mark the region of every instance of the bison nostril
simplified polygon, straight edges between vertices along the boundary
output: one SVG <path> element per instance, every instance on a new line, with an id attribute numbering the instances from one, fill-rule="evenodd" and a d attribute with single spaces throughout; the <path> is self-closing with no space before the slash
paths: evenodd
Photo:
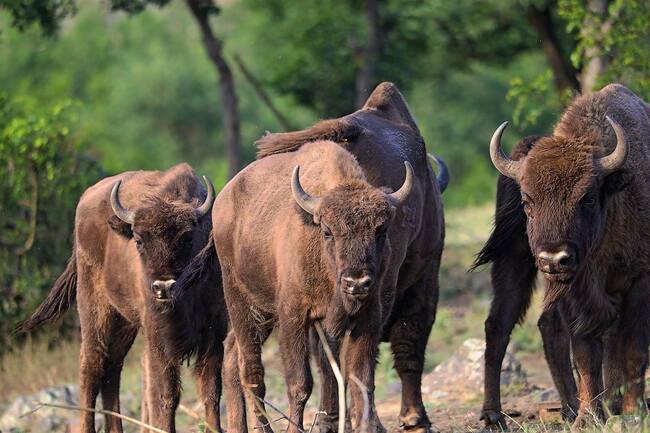
<path id="1" fill-rule="evenodd" d="M 367 275 L 358 278 L 348 277 L 342 277 L 342 286 L 348 293 L 353 294 L 365 294 L 370 286 L 372 282 L 372 278 Z"/>
<path id="2" fill-rule="evenodd" d="M 574 256 L 565 250 L 557 252 L 551 252 L 543 251 L 539 253 L 537 257 L 539 265 L 543 271 L 553 273 L 562 271 L 567 268 L 570 268 L 574 263 Z"/>
<path id="3" fill-rule="evenodd" d="M 570 255 L 565 253 L 565 255 L 559 258 L 558 262 L 557 262 L 560 266 L 567 267 L 572 265 L 573 263 L 573 257 Z"/>
<path id="4" fill-rule="evenodd" d="M 153 292 L 157 299 L 163 300 L 168 298 L 169 292 L 173 285 L 174 285 L 175 281 L 173 278 L 168 280 L 157 280 L 152 283 L 151 287 Z"/>

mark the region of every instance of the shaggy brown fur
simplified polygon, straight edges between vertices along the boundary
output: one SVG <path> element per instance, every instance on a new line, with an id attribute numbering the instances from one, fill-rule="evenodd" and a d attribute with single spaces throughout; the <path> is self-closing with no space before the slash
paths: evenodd
<path id="1" fill-rule="evenodd" d="M 495 231 L 479 256 L 476 265 L 493 261 L 493 280 L 496 297 L 486 324 L 486 398 L 483 412 L 489 424 L 499 420 L 498 383 L 488 378 L 488 363 L 500 363 L 512 327 L 525 311 L 536 268 L 540 267 L 538 253 L 566 247 L 572 252 L 572 261 L 561 274 L 546 273 L 545 314 L 559 314 L 571 333 L 571 344 L 580 380 L 579 399 L 581 403 L 577 423 L 583 423 L 589 411 L 603 417 L 601 398 L 603 392 L 601 373 L 603 365 L 608 394 L 621 379 L 626 384 L 621 411 L 628 413 L 642 406 L 650 329 L 650 236 L 646 229 L 650 221 L 650 174 L 650 111 L 647 105 L 622 85 L 610 85 L 596 93 L 580 97 L 566 110 L 551 136 L 538 139 L 534 145 L 520 143 L 516 150 L 523 162 L 516 180 L 500 178 Z M 622 168 L 610 175 L 603 175 L 596 161 L 613 150 L 616 145 L 615 133 L 605 118 L 606 114 L 623 127 L 628 148 L 628 156 Z M 570 396 L 573 380 L 569 380 L 568 343 L 562 343 L 560 364 L 564 373 L 553 377 L 568 386 L 564 391 Z M 499 292 L 511 294 L 512 300 L 496 302 Z"/>
<path id="2" fill-rule="evenodd" d="M 323 321 L 335 350 L 345 328 L 352 328 L 352 342 L 346 356 L 347 371 L 361 378 L 372 394 L 375 357 L 379 340 L 390 341 L 402 387 L 401 425 L 415 432 L 428 431 L 430 424 L 423 406 L 420 387 L 426 342 L 434 320 L 438 296 L 438 272 L 444 237 L 442 206 L 437 179 L 429 166 L 423 141 L 403 98 L 392 84 L 385 82 L 374 91 L 363 109 L 340 119 L 325 121 L 303 131 L 268 135 L 259 141 L 259 158 L 231 181 L 219 195 L 213 214 L 215 242 L 223 272 L 224 288 L 234 331 L 231 354 L 226 354 L 224 377 L 238 377 L 235 367 L 239 364 L 242 384 L 260 398 L 264 395 L 263 368 L 260 357 L 260 346 L 274 327 L 278 326 L 281 351 L 284 360 L 291 418 L 301 426 L 303 409 L 313 385 L 309 368 L 308 330 L 314 321 Z M 317 361 L 322 377 L 321 407 L 328 415 L 319 418 L 321 432 L 335 431 L 337 422 L 336 382 L 322 351 Z M 230 428 L 239 432 L 247 430 L 240 383 L 234 379 L 225 383 Z M 300 209 L 291 195 L 291 171 L 295 165 L 301 165 L 300 180 L 307 193 L 324 198 L 313 217 Z M 341 290 L 341 276 L 363 272 L 373 276 L 372 290 L 365 299 L 351 297 Z M 396 209 L 390 207 L 383 192 L 396 190 L 404 182 L 404 160 L 414 166 L 414 186 L 406 203 Z M 359 425 L 363 404 L 357 388 L 352 386 L 353 424 Z M 370 432 L 383 431 L 372 403 Z M 188 267 L 199 269 L 204 265 L 198 260 Z M 266 420 L 256 411 L 261 424 Z"/>
<path id="3" fill-rule="evenodd" d="M 223 297 L 216 282 L 218 277 L 216 266 L 206 267 L 205 272 L 181 293 L 156 293 L 154 281 L 176 279 L 190 260 L 208 241 L 211 225 L 209 216 L 198 219 L 196 209 L 206 198 L 205 189 L 188 164 L 181 164 L 163 172 L 129 172 L 105 179 L 86 190 L 79 202 L 76 213 L 74 249 L 66 271 L 58 279 L 48 297 L 32 316 L 20 326 L 22 330 L 29 330 L 56 319 L 72 304 L 76 295 L 80 320 L 82 341 L 80 359 L 80 406 L 94 408 L 97 395 L 101 392 L 104 409 L 119 412 L 119 387 L 122 364 L 140 327 L 144 333 L 146 348 L 143 356 L 145 396 L 143 418 L 152 425 L 173 433 L 175 412 L 180 394 L 179 366 L 182 360 L 191 354 L 197 354 L 194 370 L 209 425 L 219 429 L 220 373 L 227 319 Z M 126 223 L 113 213 L 110 202 L 111 189 L 118 180 L 122 181 L 118 196 L 124 207 L 135 210 L 133 225 Z M 86 433 L 95 432 L 94 413 L 82 414 L 80 431 Z M 106 416 L 107 432 L 123 432 L 120 418 Z M 206 249 L 208 253 L 215 248 L 210 243 Z"/>

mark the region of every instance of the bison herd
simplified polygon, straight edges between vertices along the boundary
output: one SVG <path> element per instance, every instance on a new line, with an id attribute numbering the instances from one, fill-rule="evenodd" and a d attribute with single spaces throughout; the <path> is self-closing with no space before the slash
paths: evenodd
<path id="1" fill-rule="evenodd" d="M 247 416 L 260 431 L 272 432 L 266 410 L 262 345 L 276 329 L 285 376 L 290 433 L 303 432 L 303 413 L 313 388 L 310 355 L 320 372 L 320 431 L 383 431 L 373 400 L 374 374 L 379 342 L 389 342 L 402 387 L 400 427 L 410 433 L 432 431 L 420 392 L 426 345 L 435 318 L 438 299 L 438 277 L 445 232 L 441 195 L 450 180 L 444 162 L 426 153 L 424 141 L 402 95 L 392 84 L 382 83 L 361 109 L 345 117 L 320 122 L 302 131 L 264 135 L 258 142 L 258 158 L 233 178 L 217 195 L 207 177 L 201 181 L 185 163 L 163 172 L 141 171 L 124 173 L 102 180 L 82 194 L 76 213 L 73 250 L 66 269 L 33 315 L 18 327 L 28 331 L 60 318 L 76 299 L 81 329 L 80 406 L 94 408 L 100 394 L 104 409 L 119 413 L 120 375 L 124 359 L 139 331 L 144 335 L 142 419 L 150 425 L 173 433 L 181 389 L 179 367 L 190 357 L 208 429 L 221 432 L 220 403 L 223 384 L 230 432 L 248 432 Z M 485 327 L 485 391 L 482 418 L 489 428 L 506 428 L 499 392 L 501 365 L 513 326 L 526 315 L 538 271 L 545 279 L 544 309 L 539 322 L 547 362 L 561 399 L 563 417 L 580 427 L 610 414 L 645 412 L 644 391 L 650 333 L 650 106 L 621 85 L 610 85 L 595 93 L 577 97 L 566 110 L 550 135 L 523 137 L 508 157 L 500 147 L 506 122 L 493 135 L 488 152 L 499 173 L 494 229 L 473 266 L 491 263 L 493 299 Z M 339 411 L 340 388 L 327 355 L 333 353 L 343 368 L 351 399 L 347 420 Z M 83 433 L 95 432 L 94 413 L 83 412 L 80 428 Z M 121 419 L 108 413 L 105 431 L 122 432 Z M 439 168 L 436 177 L 428 158 Z"/>

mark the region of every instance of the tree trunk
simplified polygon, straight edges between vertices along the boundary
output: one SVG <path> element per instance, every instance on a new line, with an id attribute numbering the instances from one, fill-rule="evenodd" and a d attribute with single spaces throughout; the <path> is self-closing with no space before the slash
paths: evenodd
<path id="1" fill-rule="evenodd" d="M 210 11 L 216 7 L 211 0 L 186 0 L 187 5 L 198 23 L 202 36 L 203 43 L 209 57 L 216 67 L 218 74 L 222 109 L 223 113 L 224 143 L 228 161 L 229 177 L 231 178 L 239 171 L 241 164 L 240 123 L 238 108 L 238 101 L 232 72 L 223 55 L 223 41 L 216 37 L 209 22 Z"/>
<path id="2" fill-rule="evenodd" d="M 577 78 L 577 72 L 568 60 L 562 54 L 559 41 L 554 31 L 551 13 L 548 6 L 541 10 L 531 4 L 526 11 L 526 18 L 536 32 L 541 42 L 544 53 L 553 72 L 556 88 L 561 92 L 568 89 L 578 92 L 580 91 L 580 84 Z"/>
<path id="3" fill-rule="evenodd" d="M 580 77 L 581 88 L 583 93 L 588 93 L 592 92 L 600 76 L 604 73 L 606 68 L 610 61 L 609 57 L 603 54 L 602 43 L 604 36 L 609 30 L 612 24 L 610 20 L 606 20 L 608 5 L 608 0 L 587 0 L 587 15 L 581 31 L 583 37 L 591 37 L 594 35 L 599 35 L 594 39 L 595 43 L 584 51 L 586 63 Z"/>
<path id="4" fill-rule="evenodd" d="M 367 37 L 366 44 L 361 53 L 361 67 L 357 75 L 356 84 L 356 99 L 355 103 L 358 108 L 362 107 L 373 89 L 376 82 L 377 68 L 379 60 L 381 48 L 381 41 L 379 15 L 379 0 L 364 0 L 364 10 L 367 27 Z"/>

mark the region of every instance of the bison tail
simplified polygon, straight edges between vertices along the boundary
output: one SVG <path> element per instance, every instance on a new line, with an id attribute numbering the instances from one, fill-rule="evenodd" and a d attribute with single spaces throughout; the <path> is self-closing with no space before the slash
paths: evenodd
<path id="1" fill-rule="evenodd" d="M 477 255 L 470 269 L 472 271 L 483 265 L 489 264 L 502 257 L 513 253 L 513 246 L 521 244 L 527 245 L 526 234 L 525 230 L 526 224 L 526 217 L 521 202 L 519 188 L 513 180 L 500 175 L 497 187 L 497 196 L 493 230 L 489 238 L 481 250 Z"/>
<path id="2" fill-rule="evenodd" d="M 217 254 L 211 233 L 209 240 L 206 246 L 192 259 L 174 285 L 172 290 L 170 315 L 165 320 L 163 315 L 158 329 L 164 340 L 166 354 L 172 359 L 182 361 L 195 356 L 199 358 L 214 350 L 214 331 L 204 336 L 201 330 L 207 328 L 214 329 L 218 324 L 209 323 L 212 318 L 211 312 L 215 307 L 214 303 L 220 302 L 224 296 L 219 296 L 221 285 L 221 274 Z"/>
<path id="3" fill-rule="evenodd" d="M 204 276 L 211 272 L 220 273 L 219 264 L 212 233 L 210 233 L 208 242 L 204 248 L 190 261 L 174 284 L 171 296 L 174 303 L 182 298 L 183 294 L 199 283 Z"/>
<path id="4" fill-rule="evenodd" d="M 69 259 L 66 268 L 56 281 L 50 292 L 46 298 L 37 308 L 29 318 L 19 323 L 14 330 L 17 332 L 28 332 L 39 328 L 48 323 L 54 322 L 60 319 L 75 301 L 77 289 L 77 274 L 76 257 L 74 251 Z"/>

